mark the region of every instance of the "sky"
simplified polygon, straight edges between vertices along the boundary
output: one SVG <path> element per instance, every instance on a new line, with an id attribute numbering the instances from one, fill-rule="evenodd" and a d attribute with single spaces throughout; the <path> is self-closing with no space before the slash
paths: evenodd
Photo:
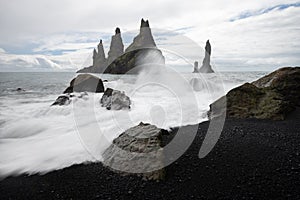
<path id="1" fill-rule="evenodd" d="M 188 0 L 182 1 L 172 0 L 124 0 L 120 1 L 114 0 L 105 1 L 101 0 L 53 0 L 49 1 L 43 0 L 14 0 L 8 1 L 0 0 L 0 71 L 74 71 L 92 64 L 92 51 L 97 45 L 100 39 L 103 39 L 106 55 L 109 49 L 110 41 L 116 27 L 120 27 L 125 47 L 129 45 L 138 31 L 141 18 L 148 19 L 156 42 L 158 47 L 162 49 L 168 64 L 177 65 L 184 71 L 192 71 L 192 64 L 196 59 L 201 63 L 204 56 L 203 49 L 208 38 L 212 46 L 212 56 L 211 61 L 214 69 L 221 71 L 271 71 L 284 66 L 300 66 L 300 1 L 286 0 Z"/>

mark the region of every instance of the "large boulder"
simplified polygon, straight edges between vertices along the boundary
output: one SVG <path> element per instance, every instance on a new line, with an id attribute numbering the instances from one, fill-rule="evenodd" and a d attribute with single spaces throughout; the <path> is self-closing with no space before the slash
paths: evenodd
<path id="1" fill-rule="evenodd" d="M 284 120 L 289 113 L 299 106 L 300 98 L 300 70 L 299 66 L 294 68 L 290 67 L 280 69 L 252 83 L 247 83 L 228 92 L 226 96 L 222 97 L 210 105 L 210 110 L 208 113 L 209 119 L 220 115 L 226 112 L 227 117 L 240 118 L 254 118 L 261 119 Z"/>
<path id="2" fill-rule="evenodd" d="M 100 101 L 102 107 L 105 107 L 109 110 L 117 110 L 126 109 L 130 109 L 131 102 L 129 97 L 125 95 L 125 93 L 120 91 L 111 89 L 112 88 L 107 88 L 104 93 Z"/>
<path id="3" fill-rule="evenodd" d="M 114 139 L 112 144 L 107 148 L 103 154 L 103 163 L 107 166 L 116 171 L 124 175 L 129 175 L 135 173 L 137 170 L 137 175 L 142 177 L 147 180 L 154 180 L 158 181 L 164 179 L 165 175 L 165 170 L 163 167 L 163 159 L 162 139 L 161 141 L 162 135 L 167 131 L 160 129 L 153 125 L 141 123 L 140 124 L 127 130 L 118 137 Z M 156 169 L 153 171 L 147 171 L 150 169 Z"/>
<path id="4" fill-rule="evenodd" d="M 101 79 L 95 76 L 88 74 L 80 74 L 70 82 L 70 86 L 62 93 L 82 92 L 90 92 L 99 93 L 104 92 L 104 87 L 103 83 Z"/>

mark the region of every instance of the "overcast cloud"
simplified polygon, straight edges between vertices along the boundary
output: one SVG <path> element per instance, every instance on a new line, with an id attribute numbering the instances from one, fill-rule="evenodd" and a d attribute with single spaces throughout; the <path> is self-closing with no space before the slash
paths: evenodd
<path id="1" fill-rule="evenodd" d="M 0 0 L 0 71 L 72 71 L 91 64 L 91 57 L 92 49 L 97 46 L 100 38 L 104 41 L 106 54 L 110 43 L 110 37 L 118 25 L 121 29 L 125 46 L 131 42 L 138 29 L 141 17 L 149 19 L 153 34 L 159 47 L 173 52 L 174 56 L 167 56 L 168 63 L 179 64 L 185 57 L 188 63 L 202 59 L 204 42 L 209 38 L 213 47 L 212 61 L 215 68 L 224 71 L 241 71 L 246 70 L 269 71 L 284 66 L 299 66 L 300 60 L 300 24 L 300 1 L 284 0 L 249 0 L 245 1 L 235 0 L 214 0 L 200 1 L 196 0 L 190 1 L 153 0 L 149 1 L 129 0 L 120 1 L 112 0 L 106 1 L 92 0 L 88 1 L 76 0 L 53 0 L 49 1 L 39 0 L 18 0 L 8 1 Z M 192 66 L 187 66 L 186 71 L 192 71 Z"/>

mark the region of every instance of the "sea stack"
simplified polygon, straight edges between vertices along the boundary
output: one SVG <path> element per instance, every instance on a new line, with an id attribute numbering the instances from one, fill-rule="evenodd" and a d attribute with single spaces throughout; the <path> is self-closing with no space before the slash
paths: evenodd
<path id="1" fill-rule="evenodd" d="M 104 49 L 102 40 L 101 39 L 97 47 L 97 51 L 94 47 L 93 54 L 93 62 L 92 66 L 91 66 L 78 70 L 77 73 L 103 73 L 107 65 L 107 58 L 106 60 Z"/>
<path id="2" fill-rule="evenodd" d="M 141 21 L 140 30 L 140 32 L 134 39 L 132 44 L 128 46 L 128 48 L 124 51 L 127 52 L 143 48 L 156 48 L 156 45 L 152 35 L 148 20 L 145 21 L 143 18 Z"/>
<path id="3" fill-rule="evenodd" d="M 205 48 L 205 56 L 201 67 L 199 71 L 201 73 L 214 73 L 210 64 L 211 49 L 211 45 L 209 41 L 210 40 L 207 40 Z"/>
<path id="4" fill-rule="evenodd" d="M 124 48 L 123 41 L 122 41 L 120 28 L 117 27 L 115 31 L 115 35 L 112 36 L 111 41 L 110 49 L 108 53 L 108 65 L 112 63 L 113 61 L 124 53 Z"/>
<path id="5" fill-rule="evenodd" d="M 194 64 L 194 69 L 193 73 L 199 73 L 198 62 L 199 61 L 195 61 Z"/>
<path id="6" fill-rule="evenodd" d="M 134 38 L 132 43 L 128 47 L 122 55 L 117 58 L 110 64 L 109 64 L 104 73 L 117 74 L 123 74 L 127 73 L 132 74 L 137 74 L 142 68 L 146 67 L 150 67 L 150 65 L 165 65 L 165 59 L 161 51 L 157 47 L 154 41 L 149 24 L 149 21 L 142 19 L 141 22 L 139 34 Z"/>

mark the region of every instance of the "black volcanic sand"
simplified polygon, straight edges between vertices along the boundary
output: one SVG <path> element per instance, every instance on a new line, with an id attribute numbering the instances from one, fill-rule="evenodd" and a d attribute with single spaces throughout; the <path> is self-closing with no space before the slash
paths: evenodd
<path id="1" fill-rule="evenodd" d="M 120 199 L 300 199 L 300 113 L 298 108 L 286 121 L 250 120 L 227 119 L 221 137 L 215 147 L 208 156 L 202 159 L 198 159 L 198 153 L 209 123 L 205 122 L 199 125 L 198 133 L 193 143 L 184 155 L 174 163 L 167 167 L 167 179 L 158 183 L 153 181 L 144 181 L 135 176 L 121 176 L 98 164 L 77 165 L 65 169 L 52 172 L 45 175 L 10 177 L 0 181 L 0 199 Z M 185 129 L 187 135 L 192 126 L 188 125 Z"/>

